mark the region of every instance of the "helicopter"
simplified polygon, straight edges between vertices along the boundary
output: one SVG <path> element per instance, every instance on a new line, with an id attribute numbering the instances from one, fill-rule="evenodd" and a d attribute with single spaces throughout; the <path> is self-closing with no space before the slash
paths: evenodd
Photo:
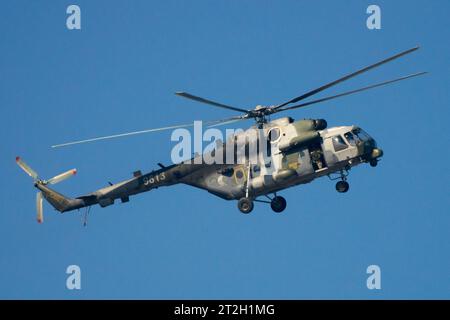
<path id="1" fill-rule="evenodd" d="M 216 147 L 204 154 L 197 154 L 182 162 L 166 166 L 158 162 L 159 168 L 143 175 L 140 170 L 134 171 L 132 178 L 99 189 L 93 192 L 73 198 L 66 197 L 49 187 L 76 174 L 76 169 L 72 169 L 47 180 L 43 179 L 18 156 L 16 162 L 33 180 L 34 185 L 38 190 L 36 197 L 37 219 L 39 223 L 43 223 L 43 199 L 47 200 L 56 210 L 62 213 L 84 208 L 88 211 L 90 207 L 97 204 L 103 207 L 113 205 L 119 198 L 122 203 L 128 202 L 131 196 L 162 187 L 178 184 L 184 184 L 202 189 L 220 198 L 227 200 L 237 200 L 237 208 L 246 215 L 253 210 L 255 201 L 269 204 L 274 212 L 281 213 L 287 208 L 287 200 L 277 193 L 287 188 L 308 183 L 318 178 L 327 176 L 332 180 L 338 180 L 335 186 L 337 192 L 344 193 L 349 190 L 348 175 L 351 168 L 366 163 L 373 167 L 377 165 L 383 155 L 383 151 L 374 139 L 360 127 L 356 125 L 329 127 L 325 119 L 309 119 L 295 120 L 289 116 L 270 120 L 271 115 L 313 105 L 426 74 L 426 72 L 420 72 L 385 81 L 338 94 L 304 102 L 304 100 L 347 80 L 418 50 L 417 46 L 358 70 L 280 104 L 269 106 L 260 106 L 250 109 L 239 108 L 183 92 L 175 92 L 178 96 L 216 107 L 241 113 L 236 116 L 204 123 L 212 127 L 247 120 L 254 120 L 254 125 L 244 131 L 231 136 L 224 142 L 216 140 Z M 52 146 L 54 148 L 164 130 L 192 127 L 193 123 L 144 130 L 69 142 Z M 216 159 L 212 163 L 205 161 L 205 155 Z M 231 154 L 232 162 L 225 158 L 225 154 Z"/>

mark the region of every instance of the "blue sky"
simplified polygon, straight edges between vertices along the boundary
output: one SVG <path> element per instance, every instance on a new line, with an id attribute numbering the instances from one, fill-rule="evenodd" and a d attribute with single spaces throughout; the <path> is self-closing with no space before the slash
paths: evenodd
<path id="1" fill-rule="evenodd" d="M 449 137 L 448 133 L 450 72 L 449 1 L 221 1 L 2 1 L 0 15 L 0 46 L 1 165 L 2 181 L 0 211 L 0 298 L 139 298 L 289 298 L 361 298 L 365 299 L 450 298 Z M 73 197 L 130 177 L 134 170 L 150 171 L 159 162 L 170 163 L 170 131 L 54 150 L 49 146 L 60 142 L 181 123 L 233 116 L 232 112 L 194 103 L 175 96 L 173 92 L 183 90 L 244 108 L 280 103 L 344 74 L 420 43 L 420 51 L 329 90 L 329 94 L 418 71 L 429 71 L 430 75 L 290 113 L 294 118 L 326 118 L 330 126 L 356 124 L 368 131 L 385 151 L 383 160 L 375 170 L 367 165 L 353 169 L 349 178 L 350 192 L 338 195 L 332 182 L 325 178 L 281 192 L 288 201 L 287 211 L 276 216 L 267 205 L 257 204 L 251 215 L 240 214 L 234 201 L 225 201 L 184 185 L 163 188 L 131 198 L 131 202 L 105 208 L 93 207 L 87 229 L 82 226 L 81 213 L 58 214 L 45 203 L 45 223 L 39 226 L 35 220 L 35 190 L 30 179 L 15 165 L 14 157 L 20 155 L 45 178 L 76 166 L 78 176 L 55 187 L 58 191 Z M 66 7 L 74 2 L 82 8 L 82 31 L 66 30 Z M 375 2 L 382 10 L 382 30 L 373 31 L 366 29 L 366 7 Z M 67 265 L 79 264 L 82 274 L 82 290 L 68 291 L 65 286 Z M 382 267 L 382 290 L 368 290 L 366 268 L 373 263 Z"/>

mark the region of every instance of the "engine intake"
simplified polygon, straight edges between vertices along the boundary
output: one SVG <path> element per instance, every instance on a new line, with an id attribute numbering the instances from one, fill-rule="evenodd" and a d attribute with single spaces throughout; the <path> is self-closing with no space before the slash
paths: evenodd
<path id="1" fill-rule="evenodd" d="M 317 119 L 313 120 L 314 122 L 314 126 L 315 130 L 323 130 L 327 128 L 327 121 L 324 119 Z"/>

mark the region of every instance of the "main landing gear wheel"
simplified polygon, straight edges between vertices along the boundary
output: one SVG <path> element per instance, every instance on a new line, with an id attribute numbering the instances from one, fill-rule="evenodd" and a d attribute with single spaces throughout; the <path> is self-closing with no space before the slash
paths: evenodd
<path id="1" fill-rule="evenodd" d="M 247 214 L 251 212 L 253 210 L 254 204 L 252 200 L 248 198 L 241 198 L 238 202 L 238 208 L 242 213 Z"/>
<path id="2" fill-rule="evenodd" d="M 272 210 L 277 213 L 280 213 L 285 210 L 285 209 L 287 205 L 286 199 L 280 196 L 275 196 L 271 201 L 270 205 L 271 205 Z"/>
<path id="3" fill-rule="evenodd" d="M 340 181 L 336 183 L 336 190 L 340 193 L 344 193 L 348 191 L 349 190 L 349 186 L 348 182 L 344 181 Z"/>

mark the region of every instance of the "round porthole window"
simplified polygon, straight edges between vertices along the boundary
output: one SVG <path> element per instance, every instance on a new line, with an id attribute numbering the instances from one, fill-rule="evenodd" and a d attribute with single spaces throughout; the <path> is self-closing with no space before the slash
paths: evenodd
<path id="1" fill-rule="evenodd" d="M 242 179 L 244 175 L 243 176 L 243 171 L 241 170 L 237 170 L 236 173 L 236 178 L 238 179 Z"/>
<path id="2" fill-rule="evenodd" d="M 274 128 L 270 129 L 268 136 L 268 140 L 273 143 L 273 142 L 277 142 L 280 138 L 280 129 L 276 127 L 277 128 Z"/>

